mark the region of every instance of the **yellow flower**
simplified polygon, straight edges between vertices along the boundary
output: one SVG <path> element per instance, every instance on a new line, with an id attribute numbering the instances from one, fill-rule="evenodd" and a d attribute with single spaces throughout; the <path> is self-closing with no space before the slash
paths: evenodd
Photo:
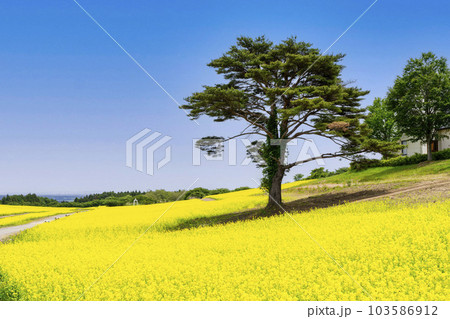
<path id="1" fill-rule="evenodd" d="M 117 300 L 369 300 L 368 292 L 375 300 L 446 300 L 449 295 L 449 286 L 445 283 L 448 261 L 448 232 L 450 200 L 427 204 L 408 204 L 391 201 L 376 201 L 347 204 L 293 215 L 296 221 L 333 257 L 334 261 L 287 215 L 219 225 L 209 225 L 208 218 L 263 206 L 267 200 L 261 190 L 253 189 L 233 193 L 211 196 L 215 201 L 192 200 L 167 203 L 144 206 L 100 207 L 28 230 L 16 240 L 0 246 L 0 298 L 31 300 Z M 198 218 L 202 218 L 203 227 L 179 230 L 178 226 Z M 129 248 L 130 249 L 89 289 L 93 282 Z M 352 276 L 353 280 L 335 263 L 337 262 Z M 131 243 L 148 230 L 131 248 Z"/>

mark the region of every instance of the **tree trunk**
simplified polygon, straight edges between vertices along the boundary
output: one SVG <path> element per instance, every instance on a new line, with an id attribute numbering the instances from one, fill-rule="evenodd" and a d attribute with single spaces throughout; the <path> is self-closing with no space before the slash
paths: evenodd
<path id="1" fill-rule="evenodd" d="M 284 175 L 284 171 L 283 169 L 279 167 L 276 173 L 273 177 L 271 186 L 269 192 L 269 196 L 268 203 L 266 209 L 267 213 L 270 214 L 283 212 L 281 186 Z"/>
<path id="2" fill-rule="evenodd" d="M 432 161 L 432 141 L 430 137 L 428 140 L 427 138 L 427 161 Z"/>

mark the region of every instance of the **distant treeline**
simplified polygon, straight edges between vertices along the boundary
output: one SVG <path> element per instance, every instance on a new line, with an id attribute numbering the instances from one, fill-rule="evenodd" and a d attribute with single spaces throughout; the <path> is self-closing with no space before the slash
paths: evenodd
<path id="1" fill-rule="evenodd" d="M 145 192 L 137 191 L 117 192 L 109 191 L 111 192 L 105 192 L 97 194 L 91 194 L 80 198 L 76 198 L 75 197 L 74 202 L 79 203 L 83 203 L 95 201 L 99 200 L 103 200 L 109 198 L 114 198 L 131 196 L 135 196 L 145 194 Z"/>
<path id="2" fill-rule="evenodd" d="M 0 202 L 1 204 L 8 205 L 17 205 L 38 206 L 56 206 L 60 203 L 59 202 L 53 199 L 38 196 L 35 194 L 29 194 L 25 195 L 7 195 L 2 198 Z"/>
<path id="3" fill-rule="evenodd" d="M 193 189 L 189 191 L 184 195 L 184 199 L 201 198 L 212 195 L 214 195 L 226 193 L 243 190 L 249 189 L 249 187 L 240 187 L 233 190 L 230 190 L 226 188 L 221 188 L 210 190 L 203 188 L 199 187 Z"/>
<path id="4" fill-rule="evenodd" d="M 116 192 L 106 192 L 88 195 L 80 198 L 75 198 L 74 202 L 61 202 L 34 194 L 22 195 L 7 195 L 0 200 L 0 204 L 7 205 L 42 206 L 61 207 L 85 207 L 108 206 L 119 206 L 132 205 L 135 199 L 142 205 L 167 202 L 197 198 L 202 198 L 206 196 L 231 192 L 231 190 L 224 188 L 210 190 L 203 188 L 196 188 L 189 191 L 180 190 L 174 191 L 159 190 L 144 192 L 138 191 Z M 241 187 L 232 191 L 247 189 L 249 187 Z"/>

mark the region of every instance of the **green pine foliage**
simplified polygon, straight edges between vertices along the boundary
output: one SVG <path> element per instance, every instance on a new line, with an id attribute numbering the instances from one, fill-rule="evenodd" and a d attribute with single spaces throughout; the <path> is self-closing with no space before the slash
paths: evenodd
<path id="1" fill-rule="evenodd" d="M 291 37 L 276 45 L 263 36 L 258 38 L 239 37 L 236 44 L 220 57 L 211 61 L 208 65 L 215 69 L 216 73 L 223 76 L 223 83 L 204 86 L 202 91 L 194 93 L 186 99 L 187 103 L 180 107 L 188 111 L 191 118 L 196 119 L 203 115 L 209 116 L 215 121 L 242 120 L 248 123 L 245 132 L 226 138 L 231 139 L 240 136 L 264 137 L 266 141 L 262 147 L 257 148 L 259 163 L 263 170 L 261 186 L 270 193 L 268 207 L 277 209 L 281 202 L 281 185 L 284 175 L 292 168 L 303 163 L 317 159 L 311 158 L 289 163 L 285 162 L 286 145 L 288 141 L 306 136 L 318 136 L 338 144 L 341 148 L 335 152 L 322 154 L 318 158 L 349 157 L 368 152 L 395 152 L 399 147 L 394 143 L 371 139 L 369 126 L 363 122 L 365 109 L 360 106 L 360 101 L 369 92 L 345 83 L 341 77 L 344 66 L 341 64 L 344 54 L 322 54 L 309 43 L 300 41 L 295 37 Z"/>

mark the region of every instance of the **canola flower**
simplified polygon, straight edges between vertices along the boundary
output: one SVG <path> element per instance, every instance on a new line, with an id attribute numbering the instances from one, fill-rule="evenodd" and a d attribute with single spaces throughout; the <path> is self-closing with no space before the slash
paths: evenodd
<path id="1" fill-rule="evenodd" d="M 24 224 L 31 221 L 47 217 L 63 214 L 69 213 L 75 210 L 72 209 L 53 209 L 49 210 L 45 210 L 44 212 L 28 213 L 23 214 L 15 215 L 8 217 L 0 218 L 0 228 L 9 226 L 18 225 Z"/>
<path id="2" fill-rule="evenodd" d="M 30 206 L 25 206 L 5 205 L 0 205 L 0 217 L 3 216 L 13 215 L 20 214 L 30 213 L 43 212 L 53 208 L 42 207 Z"/>
<path id="3" fill-rule="evenodd" d="M 389 200 L 348 204 L 292 215 L 369 293 L 371 298 L 354 282 L 286 215 L 234 223 L 174 231 L 169 230 L 181 220 L 192 218 L 213 216 L 250 209 L 264 205 L 266 198 L 258 189 L 212 196 L 216 201 L 191 200 L 178 202 L 91 288 L 85 291 L 129 246 L 146 229 L 172 204 L 168 203 L 133 207 L 99 208 L 36 227 L 20 235 L 13 241 L 0 246 L 0 297 L 4 299 L 43 300 L 163 300 L 370 300 L 445 300 L 450 294 L 446 283 L 448 262 L 448 229 L 450 201 L 420 204 L 399 203 Z"/>

